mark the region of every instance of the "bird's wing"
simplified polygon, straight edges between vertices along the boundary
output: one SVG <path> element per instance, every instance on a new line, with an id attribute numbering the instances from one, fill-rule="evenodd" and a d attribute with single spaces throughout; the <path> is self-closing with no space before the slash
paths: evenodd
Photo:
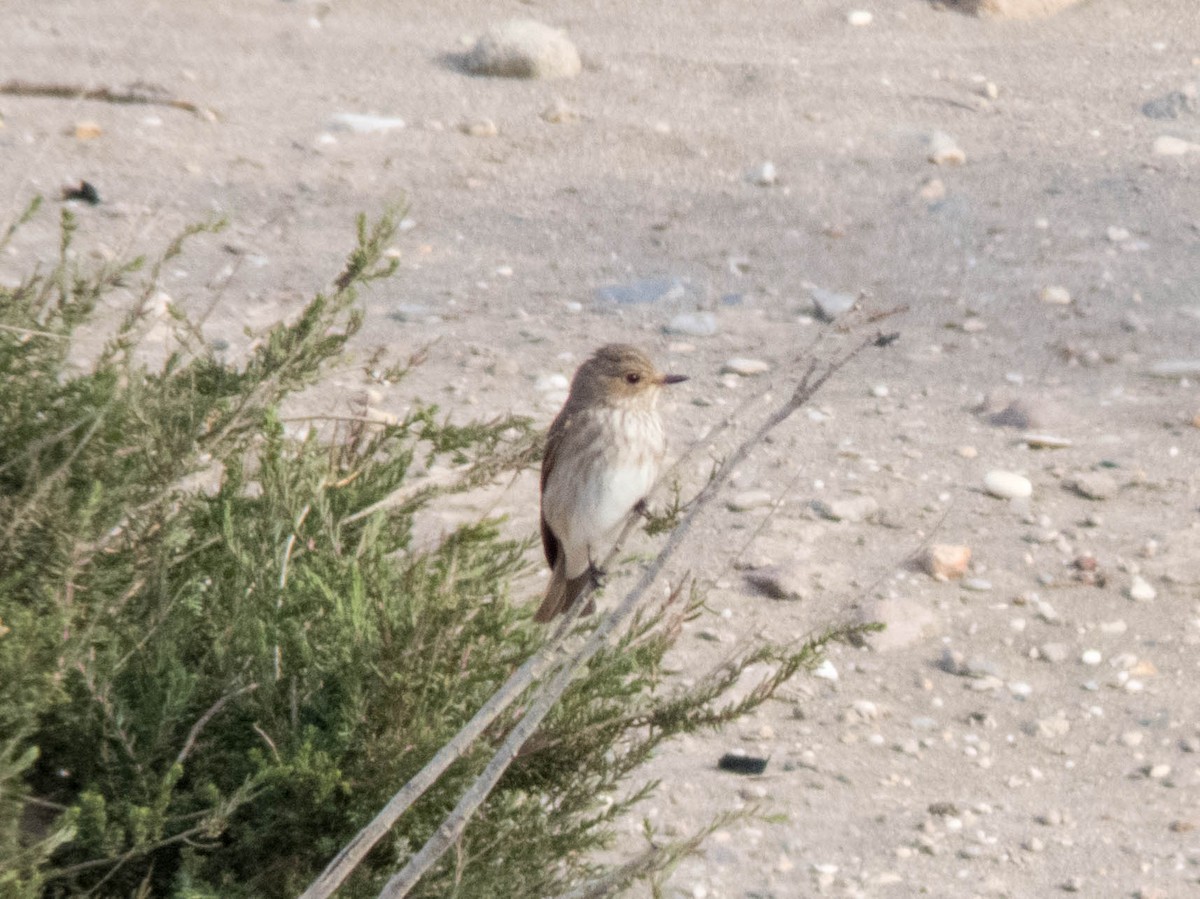
<path id="1" fill-rule="evenodd" d="M 565 436 L 571 428 L 572 418 L 564 409 L 554 420 L 549 430 L 543 457 L 541 472 L 541 490 L 543 504 L 546 486 Z M 544 551 L 549 566 L 553 569 L 561 552 L 561 544 L 551 528 L 545 516 L 543 507 L 540 523 Z"/>

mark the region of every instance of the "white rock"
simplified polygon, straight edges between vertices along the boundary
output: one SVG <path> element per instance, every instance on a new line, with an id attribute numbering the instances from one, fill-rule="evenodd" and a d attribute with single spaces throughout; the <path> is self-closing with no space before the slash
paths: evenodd
<path id="1" fill-rule="evenodd" d="M 515 19 L 493 26 L 478 40 L 465 59 L 465 67 L 475 74 L 505 77 L 538 79 L 567 78 L 578 75 L 582 67 L 578 50 L 563 32 L 536 21 L 527 19 Z"/>
<path id="2" fill-rule="evenodd" d="M 715 335 L 718 330 L 717 320 L 714 314 L 709 312 L 689 312 L 676 315 L 663 327 L 666 334 L 696 337 L 705 337 Z"/>
<path id="3" fill-rule="evenodd" d="M 1102 662 L 1103 658 L 1101 652 L 1095 649 L 1088 649 L 1081 654 L 1080 661 L 1084 664 L 1093 667 L 1097 666 Z"/>
<path id="4" fill-rule="evenodd" d="M 852 309 L 857 302 L 857 297 L 851 294 L 832 291 L 822 288 L 812 288 L 811 296 L 817 316 L 827 322 L 832 322 Z"/>
<path id="5" fill-rule="evenodd" d="M 748 490 L 737 493 L 726 503 L 729 509 L 737 512 L 748 511 L 773 504 L 774 496 L 767 490 Z"/>
<path id="6" fill-rule="evenodd" d="M 1129 598 L 1138 602 L 1149 602 L 1154 600 L 1157 596 L 1157 592 L 1151 584 L 1139 575 L 1134 575 L 1128 591 Z"/>
<path id="7" fill-rule="evenodd" d="M 820 664 L 813 672 L 813 676 L 822 679 L 830 681 L 837 681 L 839 678 L 839 673 L 833 663 L 828 659 L 824 659 Z"/>
<path id="8" fill-rule="evenodd" d="M 937 131 L 930 135 L 928 141 L 928 160 L 934 164 L 949 166 L 966 164 L 966 154 L 957 144 L 954 138 L 943 132 Z"/>
<path id="9" fill-rule="evenodd" d="M 870 25 L 873 21 L 873 15 L 870 11 L 864 10 L 853 10 L 847 14 L 847 21 L 851 26 L 862 27 Z"/>
<path id="10" fill-rule="evenodd" d="M 1021 499 L 1030 497 L 1032 493 L 1032 483 L 1025 477 L 1015 473 L 1001 470 L 994 470 L 987 473 L 984 479 L 984 485 L 987 492 L 996 497 L 1004 499 Z"/>
<path id="11" fill-rule="evenodd" d="M 833 521 L 842 521 L 857 523 L 865 521 L 877 515 L 879 508 L 878 502 L 870 495 L 862 495 L 826 501 L 820 500 L 813 501 L 812 507 L 822 516 Z"/>
<path id="12" fill-rule="evenodd" d="M 1150 366 L 1148 373 L 1155 377 L 1171 379 L 1195 377 L 1200 377 L 1200 358 L 1194 359 L 1181 359 L 1160 361 Z"/>
<path id="13" fill-rule="evenodd" d="M 1108 226 L 1106 230 L 1106 236 L 1109 241 L 1115 243 L 1120 243 L 1129 239 L 1131 235 L 1129 230 L 1125 228 L 1117 226 Z"/>
<path id="14" fill-rule="evenodd" d="M 778 184 L 778 173 L 774 164 L 769 161 L 765 161 L 751 170 L 747 175 L 747 180 L 756 185 L 766 187 Z"/>
<path id="15" fill-rule="evenodd" d="M 770 371 L 771 365 L 763 360 L 741 357 L 729 358 L 722 366 L 721 373 L 731 373 L 746 377 L 760 375 Z"/>
<path id="16" fill-rule="evenodd" d="M 1058 305 L 1068 305 L 1073 301 L 1070 293 L 1065 287 L 1053 285 L 1043 288 L 1040 295 L 1042 301 L 1049 304 Z"/>
<path id="17" fill-rule="evenodd" d="M 1154 155 L 1179 157 L 1200 151 L 1200 143 L 1195 143 L 1179 138 L 1165 135 L 1157 138 L 1154 143 L 1153 148 Z"/>
<path id="18" fill-rule="evenodd" d="M 1049 434 L 1037 433 L 1027 433 L 1022 435 L 1022 439 L 1030 448 L 1037 449 L 1051 449 L 1068 448 L 1074 444 L 1070 439 Z"/>
<path id="19" fill-rule="evenodd" d="M 403 118 L 363 114 L 347 113 L 334 114 L 328 124 L 329 130 L 347 132 L 359 134 L 374 134 L 385 133 L 404 128 L 406 124 Z"/>

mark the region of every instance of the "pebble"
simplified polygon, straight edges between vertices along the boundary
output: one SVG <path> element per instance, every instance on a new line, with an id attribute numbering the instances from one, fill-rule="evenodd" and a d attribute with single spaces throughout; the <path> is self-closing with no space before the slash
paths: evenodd
<path id="1" fill-rule="evenodd" d="M 1139 575 L 1134 575 L 1128 590 L 1128 595 L 1130 599 L 1139 602 L 1149 602 L 1154 600 L 1157 596 L 1157 592 L 1151 584 Z"/>
<path id="2" fill-rule="evenodd" d="M 962 578 L 967 571 L 972 553 L 971 548 L 965 545 L 933 544 L 926 549 L 921 558 L 921 564 L 925 571 L 938 581 L 945 581 Z"/>
<path id="3" fill-rule="evenodd" d="M 567 124 L 577 122 L 580 117 L 577 111 L 560 98 L 556 98 L 543 109 L 540 115 L 545 122 L 552 124 Z"/>
<path id="4" fill-rule="evenodd" d="M 1195 359 L 1187 359 L 1165 360 L 1155 363 L 1148 368 L 1148 373 L 1155 377 L 1174 379 L 1196 377 L 1200 376 L 1200 358 Z"/>
<path id="5" fill-rule="evenodd" d="M 968 578 L 963 580 L 961 586 L 965 589 L 974 592 L 988 592 L 992 590 L 993 586 L 991 582 L 982 578 Z"/>
<path id="6" fill-rule="evenodd" d="M 1109 241 L 1115 243 L 1120 243 L 1129 239 L 1131 235 L 1130 231 L 1124 227 L 1110 225 L 1106 229 L 1106 236 Z"/>
<path id="7" fill-rule="evenodd" d="M 535 383 L 535 390 L 540 393 L 549 393 L 569 390 L 570 382 L 566 376 L 560 373 L 554 373 L 539 377 Z"/>
<path id="8" fill-rule="evenodd" d="M 828 501 L 816 500 L 812 503 L 812 508 L 825 518 L 834 521 L 843 521 L 853 523 L 859 523 L 867 520 L 877 515 L 879 508 L 877 501 L 871 496 L 864 495 Z"/>
<path id="9" fill-rule="evenodd" d="M 1055 305 L 1068 305 L 1073 301 L 1070 292 L 1065 287 L 1053 285 L 1042 289 L 1040 296 L 1042 302 Z"/>
<path id="10" fill-rule="evenodd" d="M 401 129 L 406 127 L 406 121 L 401 118 L 367 114 L 345 113 L 338 113 L 331 117 L 327 126 L 330 130 L 361 134 L 381 134 Z"/>
<path id="11" fill-rule="evenodd" d="M 1161 120 L 1176 119 L 1185 114 L 1200 114 L 1200 82 L 1185 85 L 1181 90 L 1172 91 L 1161 97 L 1146 102 L 1142 107 L 1143 114 L 1149 118 Z"/>
<path id="12" fill-rule="evenodd" d="M 815 311 L 818 317 L 826 322 L 832 322 L 851 310 L 857 304 L 857 297 L 853 294 L 832 291 L 822 288 L 812 288 L 811 297 Z"/>
<path id="13" fill-rule="evenodd" d="M 864 27 L 870 25 L 873 21 L 873 15 L 870 11 L 864 10 L 852 10 L 847 15 L 847 21 L 849 25 L 857 27 Z"/>
<path id="14" fill-rule="evenodd" d="M 936 165 L 951 166 L 963 165 L 966 161 L 966 154 L 958 145 L 953 137 L 943 132 L 936 131 L 929 136 L 927 144 L 928 154 L 928 160 Z"/>
<path id="15" fill-rule="evenodd" d="M 664 326 L 665 333 L 677 336 L 706 337 L 715 335 L 718 331 L 716 316 L 709 312 L 690 312 L 677 314 Z"/>
<path id="16" fill-rule="evenodd" d="M 763 374 L 771 370 L 771 365 L 763 360 L 741 357 L 733 357 L 724 362 L 721 368 L 721 373 L 730 373 L 745 377 L 750 377 Z"/>
<path id="17" fill-rule="evenodd" d="M 642 278 L 628 283 L 607 285 L 599 288 L 595 291 L 596 300 L 602 304 L 641 305 L 683 299 L 688 293 L 687 283 L 681 277 Z M 715 333 L 715 318 L 710 333 Z M 688 332 L 676 332 L 687 333 L 691 336 L 705 336 Z M 696 313 L 703 316 L 707 313 Z"/>
<path id="18" fill-rule="evenodd" d="M 932 612 L 919 602 L 905 598 L 879 599 L 865 605 L 860 609 L 860 620 L 866 623 L 878 623 L 884 626 L 883 630 L 867 635 L 867 641 L 873 649 L 879 652 L 902 649 L 917 643 L 936 628 L 937 620 Z"/>
<path id="19" fill-rule="evenodd" d="M 947 192 L 944 182 L 938 178 L 929 178 L 923 182 L 918 191 L 918 196 L 927 203 L 932 204 L 936 204 L 945 199 Z"/>
<path id="20" fill-rule="evenodd" d="M 459 130 L 468 136 L 480 138 L 488 138 L 497 136 L 499 132 L 495 123 L 489 119 L 484 118 L 468 120 L 460 123 Z"/>
<path id="21" fill-rule="evenodd" d="M 839 673 L 835 665 L 828 659 L 824 659 L 812 673 L 814 677 L 832 682 L 839 680 Z"/>
<path id="22" fill-rule="evenodd" d="M 1052 449 L 1069 448 L 1073 446 L 1073 442 L 1070 439 L 1053 435 L 1040 433 L 1027 433 L 1022 435 L 1022 439 L 1029 448 L 1036 449 Z"/>
<path id="23" fill-rule="evenodd" d="M 1120 489 L 1119 485 L 1113 477 L 1103 472 L 1085 472 L 1075 476 L 1070 485 L 1074 491 L 1085 498 L 1096 501 L 1110 500 Z"/>
<path id="24" fill-rule="evenodd" d="M 580 57 L 577 49 L 564 32 L 531 19 L 515 19 L 492 26 L 481 36 L 464 60 L 465 68 L 474 74 L 501 77 L 536 79 L 569 78 L 578 75 L 582 68 Z"/>
<path id="25" fill-rule="evenodd" d="M 737 493 L 727 502 L 727 506 L 731 511 L 740 512 L 748 511 L 772 505 L 775 497 L 767 490 L 748 490 Z"/>
<path id="26" fill-rule="evenodd" d="M 1032 483 L 1023 476 L 1012 472 L 1001 470 L 992 470 L 985 475 L 984 482 L 985 489 L 990 495 L 1003 499 L 1021 499 L 1030 497 L 1032 493 Z"/>
<path id="27" fill-rule="evenodd" d="M 103 135 L 103 127 L 98 123 L 91 120 L 85 120 L 76 123 L 74 127 L 74 136 L 77 140 L 84 141 L 92 140 L 98 138 Z"/>
<path id="28" fill-rule="evenodd" d="M 748 172 L 746 177 L 749 182 L 758 186 L 764 187 L 775 186 L 778 182 L 778 173 L 774 164 L 769 161 L 765 161 L 754 167 Z"/>
<path id="29" fill-rule="evenodd" d="M 1100 665 L 1103 658 L 1101 652 L 1095 649 L 1090 649 L 1085 651 L 1081 654 L 1080 661 L 1085 665 L 1092 667 Z"/>
<path id="30" fill-rule="evenodd" d="M 1056 642 L 1048 642 L 1040 645 L 1038 648 L 1040 658 L 1050 663 L 1058 664 L 1065 661 L 1069 656 L 1069 649 L 1065 644 Z"/>
<path id="31" fill-rule="evenodd" d="M 1194 143 L 1177 137 L 1164 135 L 1157 138 L 1153 145 L 1153 153 L 1160 156 L 1177 157 L 1184 156 L 1196 152 L 1200 152 L 1200 143 Z"/>

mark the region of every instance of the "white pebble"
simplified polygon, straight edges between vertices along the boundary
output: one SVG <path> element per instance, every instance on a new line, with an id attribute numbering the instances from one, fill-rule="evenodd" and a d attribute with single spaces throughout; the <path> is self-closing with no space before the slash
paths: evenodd
<path id="1" fill-rule="evenodd" d="M 821 663 L 813 672 L 813 676 L 822 679 L 830 681 L 837 681 L 839 678 L 839 673 L 835 666 L 829 659 L 825 659 Z"/>
<path id="2" fill-rule="evenodd" d="M 1129 598 L 1138 602 L 1149 602 L 1154 600 L 1157 596 L 1157 592 L 1151 584 L 1139 575 L 1135 575 L 1132 580 L 1128 593 Z"/>
<path id="3" fill-rule="evenodd" d="M 1080 661 L 1084 664 L 1090 666 L 1097 666 L 1101 663 L 1103 658 L 1101 652 L 1095 649 L 1088 649 L 1081 654 Z"/>
<path id="4" fill-rule="evenodd" d="M 763 374 L 770 371 L 771 365 L 763 360 L 741 357 L 734 357 L 726 361 L 722 366 L 721 373 L 730 373 L 748 377 Z"/>
<path id="5" fill-rule="evenodd" d="M 1041 292 L 1041 300 L 1045 303 L 1056 305 L 1069 305 L 1072 300 L 1069 290 L 1062 286 L 1052 285 L 1044 288 Z"/>
<path id="6" fill-rule="evenodd" d="M 870 25 L 873 21 L 873 15 L 870 11 L 864 10 L 853 10 L 847 14 L 847 22 L 852 26 L 861 27 Z"/>
<path id="7" fill-rule="evenodd" d="M 984 479 L 984 486 L 988 493 L 996 497 L 1004 499 L 1016 499 L 1027 498 L 1032 495 L 1032 484 L 1028 479 L 1016 473 L 1000 470 L 994 470 L 987 473 Z"/>

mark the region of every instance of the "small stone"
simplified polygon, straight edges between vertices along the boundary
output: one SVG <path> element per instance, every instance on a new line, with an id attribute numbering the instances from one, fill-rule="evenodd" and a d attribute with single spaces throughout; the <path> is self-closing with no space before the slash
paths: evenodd
<path id="1" fill-rule="evenodd" d="M 919 602 L 904 598 L 879 599 L 863 606 L 859 619 L 864 623 L 878 623 L 884 625 L 884 630 L 866 635 L 867 643 L 877 652 L 884 652 L 906 648 L 917 643 L 930 633 L 936 630 L 937 620 L 931 611 Z"/>
<path id="2" fill-rule="evenodd" d="M 767 490 L 748 490 L 735 494 L 727 503 L 729 510 L 737 512 L 744 512 L 772 505 L 775 497 Z"/>
<path id="3" fill-rule="evenodd" d="M 684 279 L 679 277 L 637 279 L 629 283 L 608 285 L 598 288 L 595 292 L 597 302 L 602 304 L 631 305 L 641 305 L 680 300 L 688 295 L 688 286 Z M 679 331 L 670 333 L 686 333 L 690 336 L 707 336 L 709 335 Z M 708 333 L 715 333 L 715 319 L 711 319 L 713 331 Z M 707 313 L 694 313 L 700 315 L 712 315 Z"/>
<path id="4" fill-rule="evenodd" d="M 1120 243 L 1128 240 L 1131 235 L 1129 230 L 1122 227 L 1109 225 L 1106 229 L 1106 236 L 1109 241 L 1113 243 Z"/>
<path id="5" fill-rule="evenodd" d="M 407 123 L 401 118 L 366 114 L 346 113 L 337 113 L 330 119 L 327 127 L 333 131 L 339 131 L 357 134 L 381 134 L 405 128 Z"/>
<path id="6" fill-rule="evenodd" d="M 1184 156 L 1196 152 L 1200 152 L 1200 143 L 1195 143 L 1179 138 L 1165 135 L 1157 138 L 1153 145 L 1153 153 L 1160 156 L 1177 157 Z"/>
<path id="7" fill-rule="evenodd" d="M 810 292 L 815 311 L 818 317 L 827 322 L 832 322 L 853 309 L 857 302 L 857 297 L 851 294 L 836 292 L 820 288 L 815 288 Z"/>
<path id="8" fill-rule="evenodd" d="M 1157 596 L 1157 592 L 1151 584 L 1139 575 L 1134 575 L 1128 590 L 1128 594 L 1129 598 L 1137 602 L 1152 602 Z"/>
<path id="9" fill-rule="evenodd" d="M 928 151 L 928 160 L 936 165 L 949 166 L 956 166 L 966 164 L 966 154 L 957 144 L 954 138 L 943 132 L 938 131 L 929 136 L 927 145 Z"/>
<path id="10" fill-rule="evenodd" d="M 876 516 L 879 510 L 878 502 L 871 496 L 865 495 L 828 501 L 817 500 L 812 503 L 812 508 L 825 518 L 834 521 L 843 521 L 853 523 L 860 523 Z"/>
<path id="11" fill-rule="evenodd" d="M 474 74 L 501 77 L 537 79 L 568 78 L 579 74 L 582 66 L 578 50 L 563 32 L 531 19 L 514 19 L 493 26 L 479 39 L 464 60 L 465 68 Z"/>
<path id="12" fill-rule="evenodd" d="M 1064 881 L 1062 885 L 1063 892 L 1077 893 L 1082 891 L 1084 884 L 1083 878 L 1076 876 L 1071 876 Z"/>
<path id="13" fill-rule="evenodd" d="M 881 399 L 889 397 L 890 391 L 887 385 L 883 384 L 872 385 L 870 392 L 871 396 Z"/>
<path id="14" fill-rule="evenodd" d="M 1070 484 L 1074 491 L 1085 498 L 1097 501 L 1103 501 L 1116 495 L 1120 488 L 1114 478 L 1103 472 L 1087 472 L 1076 475 Z"/>
<path id="15" fill-rule="evenodd" d="M 1146 102 L 1142 107 L 1143 114 L 1149 118 L 1161 120 L 1170 120 L 1177 119 L 1186 114 L 1200 114 L 1200 82 L 1185 85 L 1181 90 L 1172 91 L 1161 97 Z"/>
<path id="16" fill-rule="evenodd" d="M 1121 734 L 1119 738 L 1122 745 L 1128 748 L 1136 748 L 1141 745 L 1144 740 L 1144 734 L 1139 731 L 1128 731 Z"/>
<path id="17" fill-rule="evenodd" d="M 837 681 L 839 678 L 839 672 L 830 659 L 824 659 L 812 673 L 814 677 L 825 680 L 832 681 Z"/>
<path id="18" fill-rule="evenodd" d="M 489 119 L 484 118 L 480 119 L 474 119 L 462 122 L 459 126 L 459 130 L 468 136 L 480 138 L 488 138 L 497 136 L 499 132 L 495 123 Z"/>
<path id="19" fill-rule="evenodd" d="M 1155 377 L 1174 379 L 1200 377 L 1200 358 L 1195 359 L 1188 359 L 1166 360 L 1155 363 L 1149 367 L 1148 373 Z"/>
<path id="20" fill-rule="evenodd" d="M 741 357 L 735 357 L 727 360 L 721 367 L 721 373 L 730 373 L 745 377 L 750 377 L 763 374 L 771 370 L 771 365 L 763 360 Z"/>
<path id="21" fill-rule="evenodd" d="M 927 203 L 932 204 L 939 203 L 946 198 L 947 190 L 945 184 L 940 178 L 929 178 L 923 182 L 918 191 L 918 196 Z"/>
<path id="22" fill-rule="evenodd" d="M 769 161 L 765 161 L 750 170 L 747 174 L 747 180 L 751 183 L 761 187 L 775 186 L 778 182 L 778 173 L 774 164 Z"/>
<path id="23" fill-rule="evenodd" d="M 927 548 L 921 558 L 921 564 L 925 571 L 937 580 L 944 581 L 962 578 L 968 569 L 971 557 L 971 548 L 965 545 L 933 544 Z"/>
<path id="24" fill-rule="evenodd" d="M 1065 661 L 1069 656 L 1069 649 L 1064 643 L 1048 642 L 1041 645 L 1038 649 L 1039 654 L 1042 659 L 1048 662 L 1057 664 Z"/>
<path id="25" fill-rule="evenodd" d="M 1073 446 L 1073 442 L 1069 439 L 1048 434 L 1036 433 L 1027 433 L 1022 435 L 1022 440 L 1032 449 L 1052 449 L 1069 448 Z"/>
<path id="26" fill-rule="evenodd" d="M 691 312 L 676 314 L 664 327 L 665 333 L 677 336 L 706 337 L 715 335 L 718 330 L 717 320 L 714 314 L 709 312 Z"/>
<path id="27" fill-rule="evenodd" d="M 556 98 L 543 109 L 540 115 L 545 122 L 552 124 L 567 124 L 577 122 L 580 117 L 577 111 L 571 107 L 562 98 Z"/>
<path id="28" fill-rule="evenodd" d="M 960 446 L 956 451 L 959 456 L 965 459 L 973 459 L 978 457 L 978 450 L 972 446 L 966 445 L 964 446 Z"/>
<path id="29" fill-rule="evenodd" d="M 857 27 L 864 27 L 870 25 L 873 21 L 873 15 L 870 11 L 864 10 L 852 10 L 847 15 L 847 21 L 849 25 Z"/>
<path id="30" fill-rule="evenodd" d="M 98 123 L 91 120 L 85 120 L 77 123 L 74 127 L 74 136 L 77 140 L 84 141 L 93 140 L 103 135 L 103 127 Z"/>
<path id="31" fill-rule="evenodd" d="M 965 319 L 960 325 L 962 331 L 969 334 L 980 333 L 987 329 L 987 323 L 981 318 L 977 316 L 972 316 Z"/>
<path id="32" fill-rule="evenodd" d="M 1085 665 L 1092 667 L 1100 665 L 1103 658 L 1101 652 L 1095 649 L 1088 649 L 1081 654 L 1080 661 Z"/>
<path id="33" fill-rule="evenodd" d="M 1172 769 L 1170 765 L 1165 763 L 1158 763 L 1149 767 L 1146 772 L 1148 778 L 1155 780 L 1160 780 L 1164 779 L 1170 775 Z"/>
<path id="34" fill-rule="evenodd" d="M 986 491 L 992 496 L 1003 499 L 1021 499 L 1030 497 L 1032 493 L 1032 483 L 1023 476 L 1012 472 L 1001 470 L 992 470 L 985 475 L 984 484 Z"/>
<path id="35" fill-rule="evenodd" d="M 993 586 L 991 582 L 983 578 L 967 578 L 962 581 L 962 587 L 967 590 L 974 592 L 988 592 L 992 590 Z"/>
<path id="36" fill-rule="evenodd" d="M 1059 286 L 1048 286 L 1042 289 L 1040 296 L 1042 302 L 1055 305 L 1068 305 L 1073 301 L 1070 292 L 1065 287 Z"/>

